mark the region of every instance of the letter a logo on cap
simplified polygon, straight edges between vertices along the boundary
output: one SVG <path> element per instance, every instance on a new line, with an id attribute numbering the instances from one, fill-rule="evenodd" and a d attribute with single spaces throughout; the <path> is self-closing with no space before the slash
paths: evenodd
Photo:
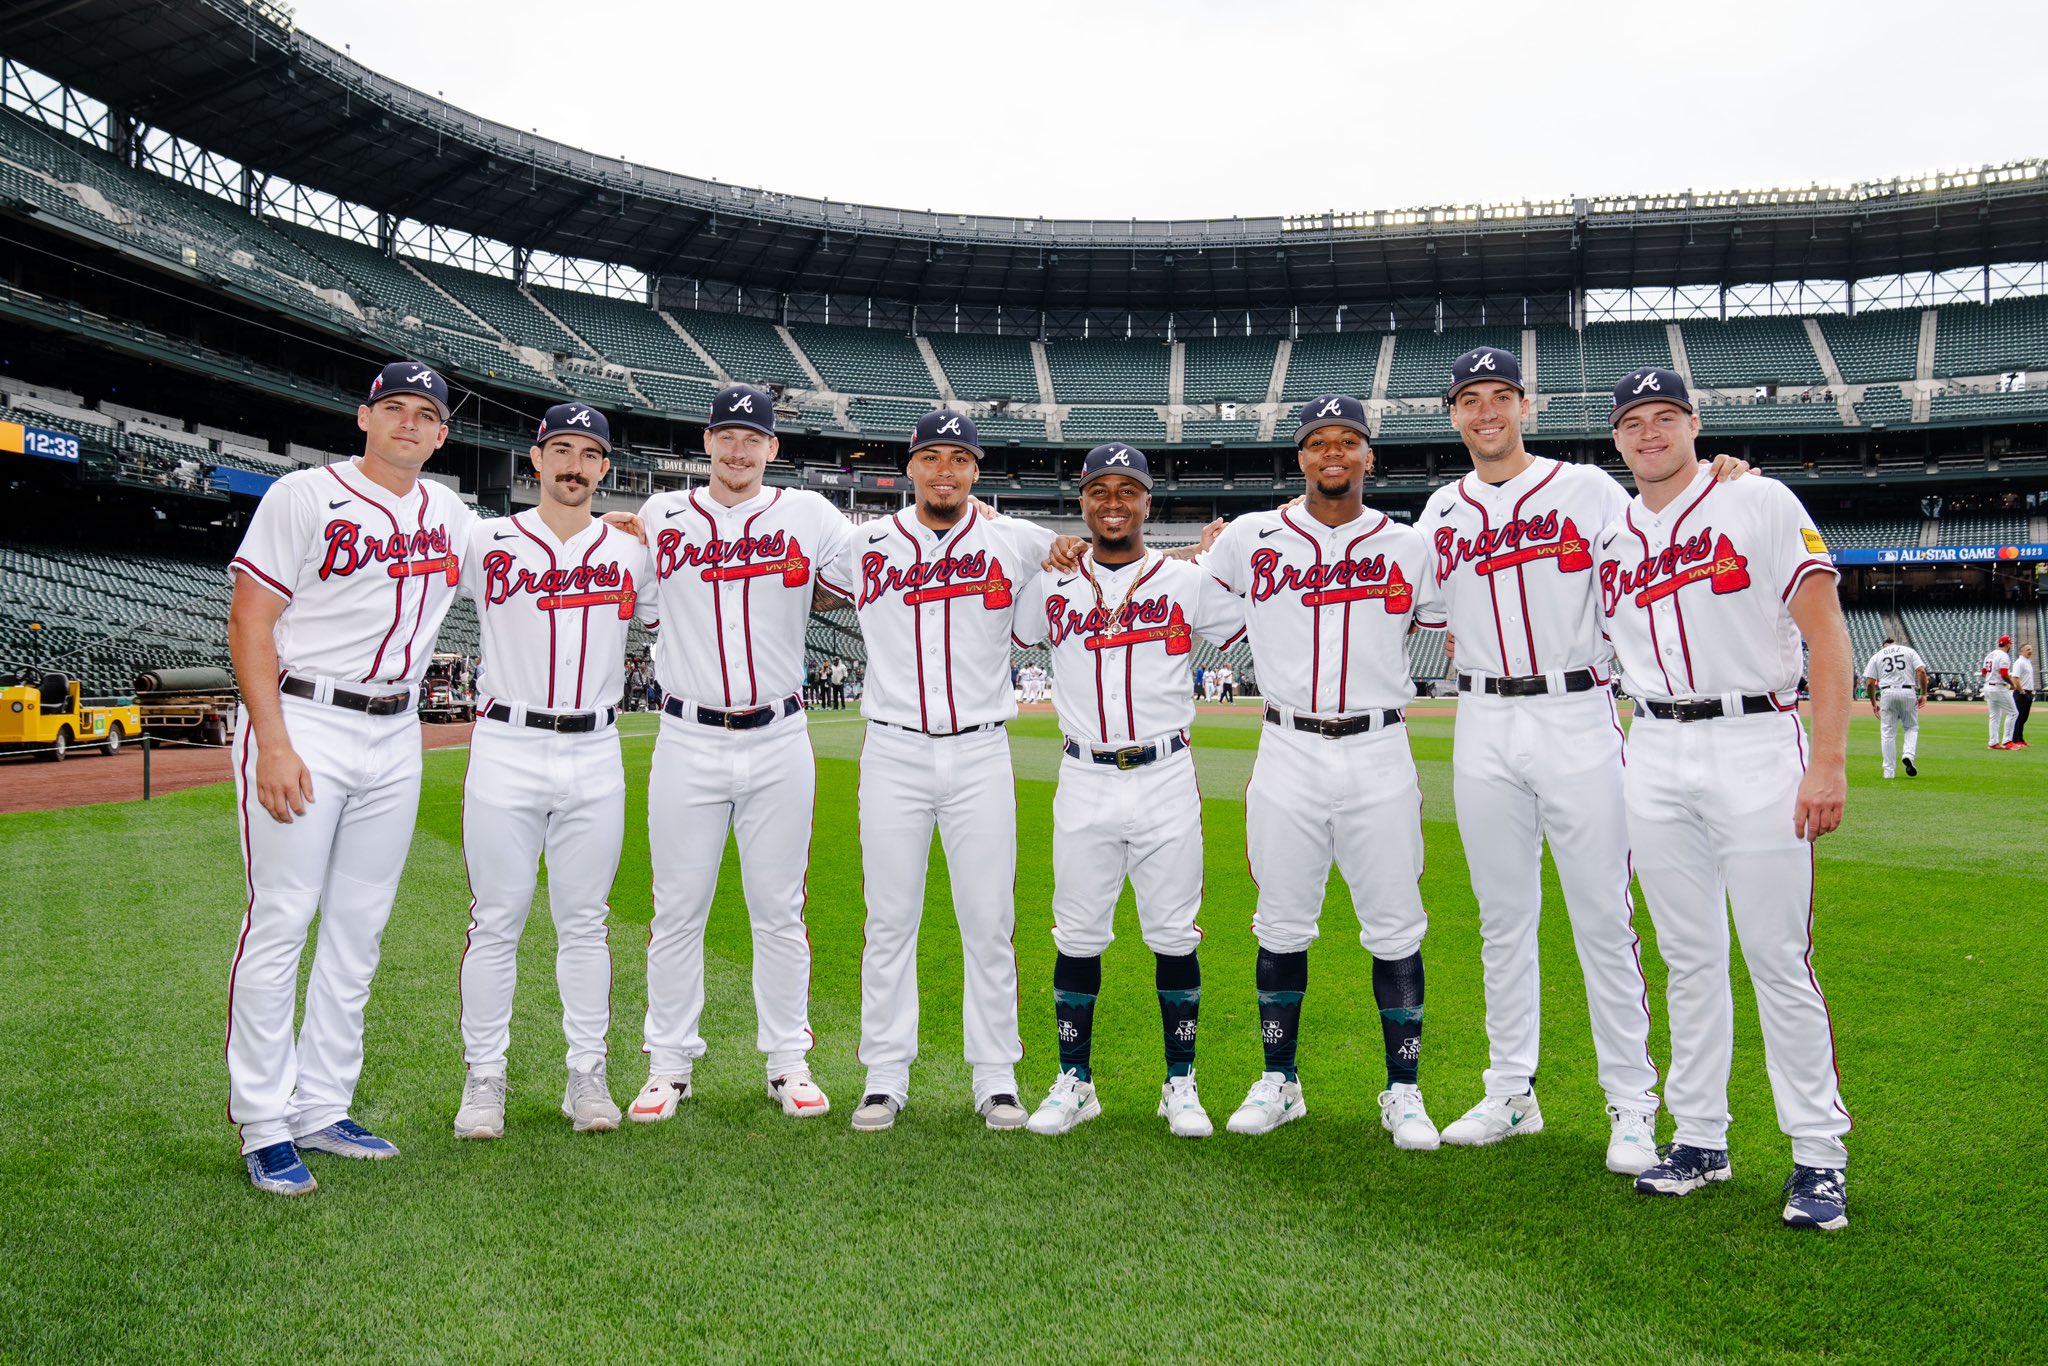
<path id="1" fill-rule="evenodd" d="M 431 370 L 425 367 L 420 367 L 409 373 L 406 377 L 407 383 L 419 383 L 427 381 L 432 374 Z"/>
<path id="2" fill-rule="evenodd" d="M 1646 389 L 1657 392 L 1661 392 L 1661 385 L 1655 371 L 1650 371 L 1643 376 L 1635 386 L 1631 393 L 1640 394 Z"/>
<path id="3" fill-rule="evenodd" d="M 1122 465 L 1128 467 L 1130 463 L 1130 453 L 1127 449 L 1119 447 L 1112 454 L 1105 458 L 1104 465 Z"/>
<path id="4" fill-rule="evenodd" d="M 732 411 L 752 413 L 753 409 L 751 393 L 737 398 L 731 403 Z"/>
<path id="5" fill-rule="evenodd" d="M 1326 400 L 1313 416 L 1320 417 L 1340 415 L 1341 402 L 1339 398 L 1333 397 Z"/>
<path id="6" fill-rule="evenodd" d="M 579 426 L 589 428 L 592 414 L 589 408 L 578 408 L 565 425 L 572 426 Z"/>
<path id="7" fill-rule="evenodd" d="M 1480 352 L 1471 362 L 1470 369 L 1475 372 L 1480 370 L 1495 371 L 1496 366 L 1493 354 L 1489 352 Z"/>
<path id="8" fill-rule="evenodd" d="M 936 429 L 936 434 L 960 434 L 959 418 L 950 416 L 946 421 L 940 424 Z"/>

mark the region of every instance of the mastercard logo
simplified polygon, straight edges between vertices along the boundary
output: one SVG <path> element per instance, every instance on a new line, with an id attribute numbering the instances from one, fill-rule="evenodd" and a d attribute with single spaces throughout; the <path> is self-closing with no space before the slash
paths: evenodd
<path id="1" fill-rule="evenodd" d="M 2001 560 L 2016 560 L 2019 556 L 2018 548 L 2014 546 L 2001 546 L 1997 552 L 1997 558 Z"/>

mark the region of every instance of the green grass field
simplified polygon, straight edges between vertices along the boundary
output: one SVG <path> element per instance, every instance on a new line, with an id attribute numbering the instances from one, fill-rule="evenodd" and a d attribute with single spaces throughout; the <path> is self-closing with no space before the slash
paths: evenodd
<path id="1" fill-rule="evenodd" d="M 296 1202 L 250 1192 L 226 1121 L 221 1053 L 228 959 L 243 907 L 230 788 L 202 788 L 150 803 L 0 817 L 0 1358 L 1831 1360 L 2039 1360 L 2048 1298 L 2048 1183 L 2032 1106 L 2043 1103 L 2048 860 L 2042 856 L 2040 764 L 2030 753 L 1986 754 L 1977 713 L 1928 717 L 1921 778 L 1879 779 L 1874 723 L 1858 713 L 1847 826 L 1822 844 L 1816 965 L 1833 1007 L 1852 1136 L 1852 1227 L 1838 1235 L 1792 1235 L 1776 1223 L 1788 1163 L 1745 982 L 1738 981 L 1733 1181 L 1680 1201 L 1651 1201 L 1601 1167 L 1604 1121 L 1574 954 L 1552 881 L 1541 1086 L 1548 1131 L 1494 1149 L 1399 1153 L 1378 1128 L 1374 1096 L 1383 1081 L 1367 962 L 1340 882 L 1315 951 L 1301 1049 L 1311 1116 L 1263 1140 L 1219 1132 L 1259 1067 L 1241 796 L 1257 739 L 1255 712 L 1208 718 L 1197 728 L 1206 796 L 1206 992 L 1199 1075 L 1219 1133 L 1201 1144 L 1171 1139 L 1153 1113 L 1161 1070 L 1151 963 L 1126 898 L 1096 1025 L 1104 1118 L 1058 1140 L 988 1133 L 973 1114 L 959 1055 L 958 956 L 943 861 L 934 870 L 922 952 L 924 1060 L 893 1132 L 855 1136 L 857 965 L 861 943 L 853 712 L 813 718 L 821 772 L 808 921 L 815 947 L 813 1064 L 835 1110 L 828 1120 L 786 1121 L 762 1094 L 748 987 L 749 940 L 731 855 L 710 928 L 710 992 L 697 1097 L 669 1124 L 573 1136 L 556 1111 L 562 1089 L 552 930 L 536 912 L 521 953 L 508 1137 L 479 1145 L 449 1135 L 463 1072 L 455 1019 L 467 893 L 458 838 L 464 752 L 433 752 L 410 864 L 371 1007 L 357 1117 L 404 1148 L 400 1162 L 353 1164 L 315 1156 L 319 1194 Z M 1430 985 L 1423 1082 L 1435 1119 L 1445 1124 L 1478 1097 L 1484 1059 L 1476 915 L 1451 809 L 1448 710 L 1418 710 L 1411 725 L 1427 798 Z M 1056 734 L 1047 716 L 1014 726 L 1023 856 L 1017 882 L 1028 1104 L 1051 1078 L 1050 811 Z M 639 1036 L 648 907 L 644 801 L 634 797 L 616 897 L 612 1088 L 623 1102 L 644 1078 Z M 628 779 L 643 790 L 650 718 L 632 718 Z M 1661 969 L 1641 913 L 1657 1020 L 1655 1055 L 1666 1057 Z"/>

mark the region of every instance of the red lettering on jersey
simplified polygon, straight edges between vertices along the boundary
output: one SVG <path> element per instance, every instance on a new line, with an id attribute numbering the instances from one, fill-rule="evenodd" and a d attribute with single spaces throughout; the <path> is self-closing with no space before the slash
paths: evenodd
<path id="1" fill-rule="evenodd" d="M 514 555 L 499 549 L 486 554 L 483 564 L 485 579 L 485 603 L 490 606 L 502 605 L 516 595 L 536 596 L 538 609 L 548 611 L 618 604 L 622 621 L 631 618 L 637 596 L 630 572 L 623 572 L 616 562 L 579 565 L 565 569 L 553 568 L 537 573 L 525 566 L 516 566 Z"/>
<path id="2" fill-rule="evenodd" d="M 449 537 L 443 525 L 411 532 L 395 532 L 387 538 L 364 534 L 359 524 L 337 518 L 326 526 L 323 535 L 327 547 L 318 576 L 323 581 L 331 577 L 347 577 L 371 563 L 386 562 L 388 576 L 401 579 L 438 573 L 445 574 L 450 585 L 459 582 L 459 559 L 450 549 Z"/>
<path id="3" fill-rule="evenodd" d="M 722 582 L 779 574 L 785 587 L 800 587 L 809 582 L 810 561 L 802 553 L 799 541 L 780 530 L 762 536 L 744 536 L 730 542 L 715 537 L 702 543 L 688 542 L 680 531 L 667 528 L 656 537 L 656 577 L 666 580 L 685 567 L 702 567 L 701 579 L 706 582 Z"/>
<path id="4" fill-rule="evenodd" d="M 1095 651 L 1122 646 L 1131 646 L 1157 640 L 1164 641 L 1166 654 L 1170 656 L 1187 655 L 1192 649 L 1191 629 L 1186 623 L 1180 606 L 1174 604 L 1165 625 L 1104 635 L 1091 635 L 1084 641 L 1084 649 Z"/>
<path id="5" fill-rule="evenodd" d="M 1305 607 L 1331 606 L 1359 600 L 1383 599 L 1389 614 L 1405 614 L 1413 609 L 1413 590 L 1397 564 L 1390 566 L 1384 554 L 1299 568 L 1281 563 L 1280 551 L 1271 548 L 1255 550 L 1251 558 L 1250 598 L 1253 603 L 1263 602 L 1282 592 L 1298 592 Z"/>
<path id="6" fill-rule="evenodd" d="M 905 603 L 913 606 L 960 597 L 981 596 L 984 607 L 994 611 L 1012 606 L 1011 581 L 1006 578 L 999 558 L 978 550 L 964 556 L 945 555 L 937 559 L 900 568 L 890 565 L 884 553 L 870 552 L 862 557 L 862 580 L 857 606 L 863 608 L 891 592 L 903 592 Z"/>
<path id="7" fill-rule="evenodd" d="M 1119 633 L 1132 635 L 1139 623 L 1163 628 L 1178 617 L 1179 610 L 1166 594 L 1154 598 L 1125 604 L 1120 611 L 1094 606 L 1084 613 L 1075 609 L 1063 595 L 1049 595 L 1046 604 L 1049 646 L 1056 647 L 1073 634 L 1107 637 L 1107 643 L 1101 646 L 1090 640 L 1086 647 L 1093 650 L 1136 641 L 1125 641 Z M 1157 633 L 1144 635 L 1144 639 L 1168 639 L 1164 630 Z"/>
<path id="8" fill-rule="evenodd" d="M 1738 554 L 1726 534 L 1717 537 L 1710 526 L 1683 543 L 1671 546 L 1625 570 L 1617 563 L 1603 563 L 1599 574 L 1605 616 L 1613 617 L 1623 597 L 1631 596 L 1635 606 L 1645 607 L 1674 594 L 1692 582 L 1707 581 L 1715 595 L 1748 589 L 1751 582 L 1746 557 Z"/>
<path id="9" fill-rule="evenodd" d="M 1434 536 L 1438 581 L 1445 581 L 1461 563 L 1473 563 L 1476 573 L 1488 575 L 1543 559 L 1554 559 L 1561 573 L 1589 571 L 1593 563 L 1588 539 L 1580 535 L 1571 518 L 1564 518 L 1561 528 L 1554 508 L 1536 517 L 1514 519 L 1470 538 L 1458 536 L 1454 527 L 1440 527 Z"/>

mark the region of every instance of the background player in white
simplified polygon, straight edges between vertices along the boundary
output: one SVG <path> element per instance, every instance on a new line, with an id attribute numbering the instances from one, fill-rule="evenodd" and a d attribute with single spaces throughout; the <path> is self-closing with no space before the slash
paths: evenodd
<path id="1" fill-rule="evenodd" d="M 1219 663 L 1206 671 L 1204 679 L 1205 696 L 1207 701 L 1214 703 L 1220 700 L 1223 681 L 1223 666 Z"/>
<path id="2" fill-rule="evenodd" d="M 693 1063 L 706 1049 L 698 1030 L 704 996 L 704 933 L 729 830 L 737 841 L 754 948 L 752 972 L 759 1048 L 766 1056 L 768 1092 L 792 1118 L 822 1116 L 830 1106 L 804 1062 L 813 1038 L 807 1017 L 811 955 L 803 911 L 817 774 L 802 704 L 805 635 L 816 581 L 851 598 L 853 529 L 845 516 L 814 491 L 763 488 L 764 471 L 777 452 L 772 399 L 767 393 L 736 384 L 714 396 L 704 442 L 713 475 L 705 488 L 656 494 L 642 508 L 658 574 L 655 608 L 665 639 L 656 659 L 664 710 L 650 776 L 649 817 L 653 880 L 645 1038 L 650 1078 L 628 1111 L 636 1122 L 668 1120 L 689 1092 Z"/>
<path id="3" fill-rule="evenodd" d="M 603 413 L 574 401 L 547 410 L 529 456 L 541 492 L 538 508 L 472 526 L 463 561 L 463 592 L 477 602 L 484 655 L 463 797 L 463 851 L 473 901 L 458 981 L 467 1076 L 453 1130 L 458 1138 L 495 1139 L 505 1131 L 506 1067 L 519 941 L 534 899 L 538 867 L 545 851 L 568 1071 L 562 1111 L 578 1131 L 612 1131 L 621 1116 L 609 1093 L 605 1071 L 612 979 L 606 904 L 620 861 L 624 824 L 625 782 L 615 718 L 625 687 L 623 664 L 627 633 L 636 613 L 651 625 L 652 558 L 639 540 L 592 517 L 593 491 L 610 469 L 611 432 Z"/>
<path id="4" fill-rule="evenodd" d="M 1296 1042 L 1307 979 L 1307 947 L 1315 940 L 1333 858 L 1350 886 L 1364 945 L 1373 955 L 1373 988 L 1382 1023 L 1389 1087 L 1378 1096 L 1382 1123 L 1401 1149 L 1434 1149 L 1440 1136 L 1427 1114 L 1418 1083 L 1424 996 L 1420 946 L 1428 925 L 1417 885 L 1423 867 L 1420 792 L 1401 709 L 1413 694 L 1405 646 L 1427 561 L 1420 533 L 1364 506 L 1361 493 L 1371 468 L 1365 409 L 1356 398 L 1328 394 L 1303 405 L 1294 439 L 1309 494 L 1300 506 L 1238 517 L 1203 561 L 1223 586 L 1248 599 L 1247 621 L 1266 719 L 1245 800 L 1248 856 L 1258 889 L 1256 978 L 1266 1068 L 1228 1124 L 1232 1132 L 1261 1134 L 1306 1113 L 1296 1062 Z"/>
<path id="5" fill-rule="evenodd" d="M 363 1017 L 385 927 L 413 833 L 422 775 L 416 692 L 442 618 L 456 594 L 461 547 L 475 515 L 448 487 L 417 475 L 447 437 L 448 389 L 442 378 L 424 363 L 398 362 L 382 368 L 356 418 L 366 438 L 361 458 L 282 476 L 260 501 L 230 568 L 235 581 L 228 635 L 242 701 L 233 756 L 249 898 L 229 983 L 229 1118 L 238 1125 L 251 1182 L 260 1190 L 295 1195 L 316 1189 L 300 1150 L 371 1159 L 395 1158 L 398 1150 L 348 1117 L 363 1061 Z M 300 1032 L 292 1035 L 299 959 L 316 910 L 320 926 Z"/>
<path id="6" fill-rule="evenodd" d="M 1880 720 L 1883 777 L 1893 779 L 1901 761 L 1908 777 L 1918 776 L 1915 761 L 1919 731 L 1918 711 L 1924 706 L 1929 681 L 1925 664 L 1917 652 L 1888 636 L 1867 663 L 1864 672 L 1866 690 L 1874 716 Z"/>
<path id="7" fill-rule="evenodd" d="M 857 1131 L 886 1131 L 909 1098 L 910 1068 L 918 1053 L 917 945 L 935 823 L 946 851 L 964 963 L 963 1029 L 976 1109 L 990 1129 L 1020 1129 L 1028 1118 L 1018 1099 L 1014 1067 L 1021 1055 L 1015 949 L 1016 789 L 1005 725 L 1018 711 L 1009 676 L 1013 603 L 1053 548 L 1054 534 L 1027 522 L 992 516 L 970 500 L 982 453 L 974 423 L 959 413 L 940 409 L 917 422 L 905 468 L 915 491 L 913 506 L 857 529 L 854 599 L 870 664 L 860 710 L 868 723 L 860 761 L 859 809 L 866 914 L 861 969 L 861 1041 L 858 1056 L 868 1069 L 864 1099 L 851 1118 Z"/>
<path id="8" fill-rule="evenodd" d="M 2029 715 L 2036 685 L 2036 676 L 2032 644 L 2021 647 L 2012 664 L 2011 675 L 2013 680 L 2016 717 L 2009 748 L 2014 749 L 2031 748 L 2024 738 L 2024 728 Z"/>
<path id="9" fill-rule="evenodd" d="M 1788 1226 L 1832 1229 L 1846 1226 L 1846 1112 L 1840 1099 L 1830 1017 L 1811 965 L 1816 841 L 1842 821 L 1852 660 L 1830 555 L 1813 522 L 1789 487 L 1759 476 L 1720 484 L 1694 452 L 1699 425 L 1681 376 L 1645 368 L 1626 377 L 1614 388 L 1614 436 L 1639 490 L 1620 521 L 1600 534 L 1596 559 L 1603 611 L 1627 688 L 1639 705 L 1628 736 L 1627 809 L 1635 862 L 1667 968 L 1672 1057 L 1665 1100 L 1677 1123 L 1673 1144 L 1636 1181 L 1637 1191 L 1676 1196 L 1729 1177 L 1727 1091 L 1733 1030 L 1728 928 L 1730 906 L 1757 1003 L 1778 1119 L 1794 1150 L 1782 1219 Z M 1814 721 L 1810 745 L 1797 708 L 1804 638 Z"/>
<path id="10" fill-rule="evenodd" d="M 1987 654 L 1980 668 L 1984 697 L 1987 707 L 1989 727 L 1989 748 L 1995 750 L 2009 749 L 2017 711 L 2014 700 L 2010 650 L 2012 643 L 2011 636 L 2001 636 L 1996 647 Z"/>
<path id="11" fill-rule="evenodd" d="M 1243 605 L 1200 567 L 1147 550 L 1142 537 L 1153 483 L 1144 453 L 1119 442 L 1089 451 L 1079 481 L 1079 501 L 1093 543 L 1088 557 L 1072 571 L 1043 573 L 1022 593 L 1015 616 L 1018 644 L 1049 644 L 1065 755 L 1054 799 L 1054 996 L 1060 1072 L 1029 1124 L 1035 1134 L 1058 1135 L 1102 1113 L 1090 1067 L 1093 1015 L 1101 984 L 1101 955 L 1111 941 L 1114 910 L 1127 878 L 1134 890 L 1143 939 L 1153 951 L 1167 1073 L 1157 1111 L 1177 1137 L 1207 1137 L 1214 1129 L 1198 1097 L 1194 1069 L 1200 995 L 1197 918 L 1204 884 L 1200 797 L 1187 731 L 1194 719 L 1191 672 L 1195 635 L 1224 647 L 1242 635 Z"/>

